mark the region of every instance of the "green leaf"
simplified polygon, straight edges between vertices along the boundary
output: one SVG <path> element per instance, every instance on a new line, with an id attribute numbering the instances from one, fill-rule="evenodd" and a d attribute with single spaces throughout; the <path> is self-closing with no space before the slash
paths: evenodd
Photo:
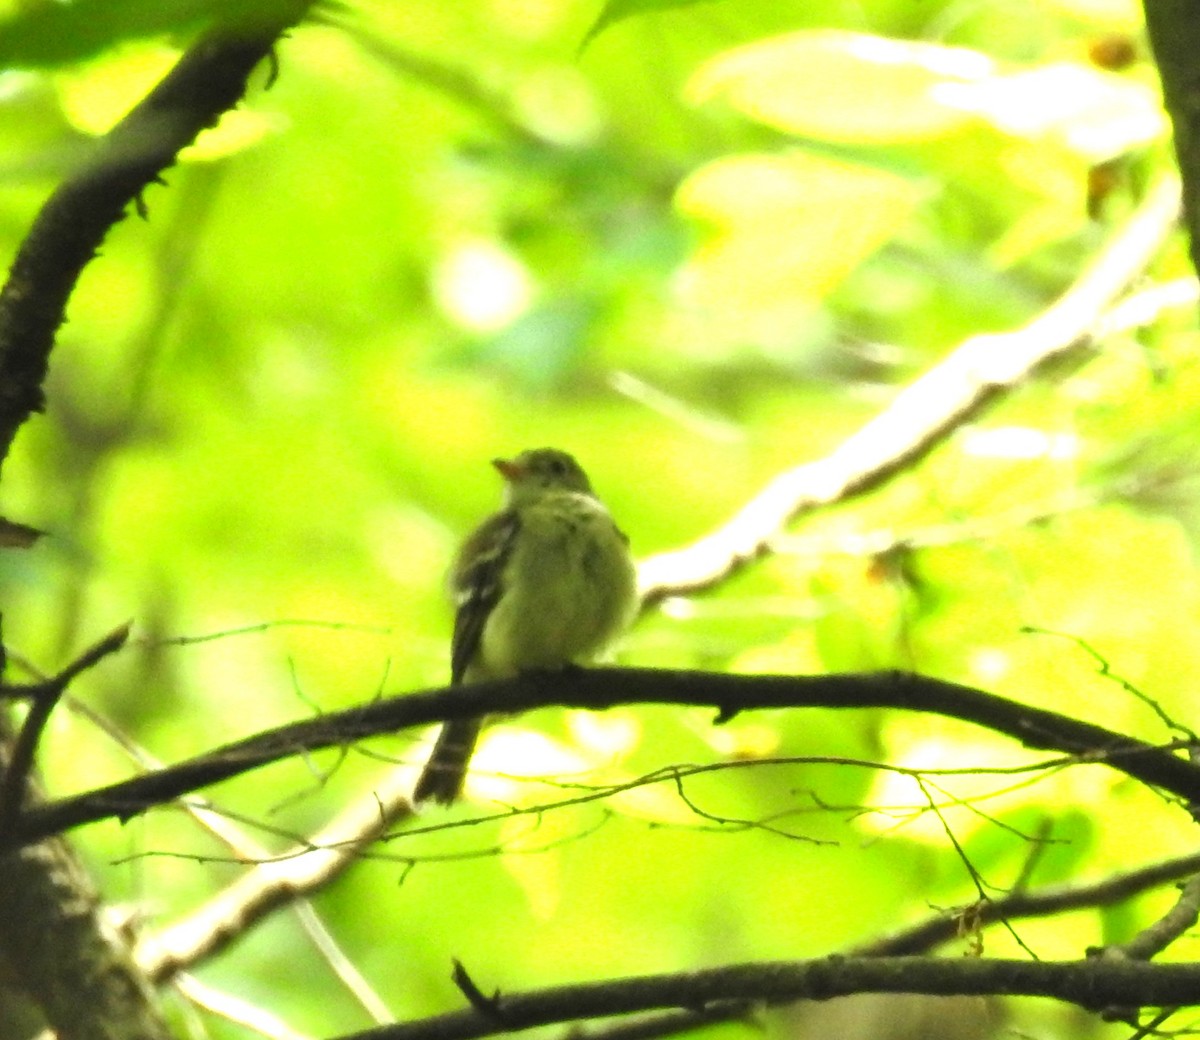
<path id="1" fill-rule="evenodd" d="M 780 155 L 746 154 L 728 156 L 701 167 L 680 186 L 677 207 L 710 231 L 684 272 L 681 288 L 695 302 L 720 301 L 722 310 L 761 322 L 782 321 L 796 307 L 807 308 L 824 297 L 903 225 L 924 191 L 918 183 L 877 169 L 827 159 L 799 151 Z"/>
<path id="2" fill-rule="evenodd" d="M 919 140 L 943 136 L 965 125 L 970 114 L 938 102 L 934 89 L 948 83 L 971 83 L 990 76 L 995 66 L 991 58 L 971 49 L 897 40 L 838 30 L 816 30 L 779 35 L 729 50 L 703 65 L 687 84 L 687 95 L 695 103 L 719 100 L 752 119 L 790 133 L 842 142 L 873 143 Z"/>

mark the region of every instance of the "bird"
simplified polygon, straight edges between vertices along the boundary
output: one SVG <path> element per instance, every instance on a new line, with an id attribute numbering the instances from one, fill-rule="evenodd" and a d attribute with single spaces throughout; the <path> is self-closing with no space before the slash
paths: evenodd
<path id="1" fill-rule="evenodd" d="M 585 471 L 571 454 L 554 448 L 539 448 L 491 461 L 505 481 L 503 506 L 466 537 L 451 569 L 450 584 L 456 608 L 451 646 L 451 685 L 518 676 L 529 671 L 555 671 L 587 662 L 616 639 L 632 621 L 638 605 L 635 567 L 628 540 L 594 492 Z M 484 718 L 446 721 L 415 786 L 412 802 L 450 804 L 458 799 Z"/>

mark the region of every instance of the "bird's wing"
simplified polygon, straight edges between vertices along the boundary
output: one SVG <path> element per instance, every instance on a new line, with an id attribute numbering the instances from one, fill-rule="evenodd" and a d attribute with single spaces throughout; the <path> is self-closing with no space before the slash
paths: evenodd
<path id="1" fill-rule="evenodd" d="M 509 509 L 495 514 L 478 527 L 463 545 L 452 573 L 451 581 L 456 607 L 451 658 L 453 685 L 461 682 L 478 649 L 486 622 L 502 593 L 502 574 L 520 528 L 520 519 L 516 511 Z"/>

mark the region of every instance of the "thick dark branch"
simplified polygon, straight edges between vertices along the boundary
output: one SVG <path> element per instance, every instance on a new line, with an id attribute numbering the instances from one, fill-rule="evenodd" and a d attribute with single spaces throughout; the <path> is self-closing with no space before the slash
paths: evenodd
<path id="1" fill-rule="evenodd" d="M 568 1035 L 571 1040 L 656 1040 L 685 1033 L 694 1033 L 704 1027 L 724 1022 L 739 1021 L 752 1025 L 755 1005 L 748 1001 L 734 1001 L 725 1003 L 715 1003 L 696 1011 L 688 1009 L 657 1011 L 641 1016 L 632 1016 L 613 1025 L 597 1028 L 592 1030 L 572 1029 Z"/>
<path id="2" fill-rule="evenodd" d="M 550 1024 L 616 1016 L 664 1008 L 702 1009 L 716 1003 L 745 1000 L 776 1004 L 870 992 L 917 993 L 935 995 L 1010 995 L 1050 997 L 1094 1010 L 1110 1002 L 1132 1006 L 1193 1005 L 1200 1003 L 1200 966 L 1179 964 L 1113 963 L 1094 960 L 1063 962 L 969 959 L 831 957 L 812 961 L 756 963 L 674 974 L 663 974 L 552 988 L 503 996 L 493 1010 L 472 1008 L 427 1019 L 364 1031 L 342 1040 L 469 1040 Z"/>
<path id="3" fill-rule="evenodd" d="M 746 710 L 813 707 L 832 708 L 894 708 L 927 712 L 971 722 L 1015 738 L 1027 746 L 1101 761 L 1135 778 L 1176 795 L 1189 804 L 1200 803 L 1200 767 L 1171 752 L 1085 722 L 954 683 L 903 672 L 809 676 L 749 675 L 625 668 L 595 668 L 432 690 L 377 700 L 363 706 L 280 727 L 219 748 L 178 765 L 77 796 L 65 798 L 26 811 L 0 842 L 0 847 L 23 844 L 86 823 L 113 817 L 125 820 L 157 804 L 291 756 L 448 719 L 527 710 L 554 705 L 595 710 L 633 702 L 713 706 L 723 721 Z"/>
<path id="4" fill-rule="evenodd" d="M 1159 71 L 1165 104 L 1173 125 L 1175 146 L 1182 177 L 1184 218 L 1190 235 L 1193 266 L 1200 271 L 1200 68 L 1195 57 L 1200 53 L 1200 13 L 1194 0 L 1144 0 L 1147 30 Z"/>
<path id="5" fill-rule="evenodd" d="M 64 319 L 67 301 L 85 265 L 94 257 L 110 228 L 122 219 L 127 207 L 176 160 L 178 153 L 243 97 L 250 73 L 270 52 L 285 24 L 246 35 L 218 35 L 192 46 L 154 90 L 94 146 L 89 157 L 44 205 L 20 247 L 0 296 L 0 462 L 5 458 L 18 428 L 33 412 L 43 409 L 43 384 L 56 331 Z"/>

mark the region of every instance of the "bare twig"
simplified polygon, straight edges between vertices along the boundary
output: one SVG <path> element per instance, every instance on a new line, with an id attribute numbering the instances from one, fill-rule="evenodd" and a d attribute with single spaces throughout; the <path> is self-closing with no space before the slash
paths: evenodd
<path id="1" fill-rule="evenodd" d="M 1141 205 L 1066 293 L 1052 306 L 1022 328 L 1006 333 L 976 335 L 966 340 L 946 358 L 900 392 L 886 409 L 824 457 L 780 474 L 723 526 L 688 546 L 644 560 L 639 569 L 639 584 L 644 602 L 708 588 L 767 551 L 773 539 L 801 514 L 870 490 L 941 443 L 1001 394 L 1016 387 L 1047 362 L 1092 343 L 1092 332 L 1106 310 L 1151 261 L 1178 218 L 1179 187 L 1175 178 L 1165 178 L 1150 190 Z"/>
<path id="2" fill-rule="evenodd" d="M 306 934 L 334 973 L 376 1023 L 382 1024 L 396 1021 L 391 1012 L 340 947 L 309 900 L 305 899 L 302 877 L 288 878 L 282 869 L 274 880 L 292 892 L 293 908 Z M 179 806 L 202 827 L 247 863 L 260 863 L 273 857 L 219 811 L 203 800 L 188 799 L 178 801 Z M 181 932 L 194 937 L 187 949 L 164 951 L 154 938 L 141 941 L 135 952 L 135 959 L 148 949 L 160 958 L 158 963 L 141 963 L 140 968 L 160 984 L 172 980 L 167 971 L 179 972 L 194 965 L 196 959 L 188 960 L 189 952 L 199 957 L 228 941 L 229 934 L 223 940 L 196 941 L 194 936 L 203 931 L 203 926 L 197 923 L 194 929 L 185 928 Z M 86 719 L 120 746 L 132 760 L 145 769 L 162 769 L 163 764 L 92 708 L 68 695 L 65 701 L 67 709 Z M 212 930 L 226 932 L 237 925 L 209 908 L 230 906 L 219 896 L 191 914 L 189 920 L 208 918 Z M 401 791 L 391 800 L 377 788 L 367 795 L 380 814 L 402 814 L 409 804 Z M 233 917 L 249 926 L 261 918 L 251 905 Z M 34 673 L 38 670 L 27 660 L 22 666 Z M 301 874 L 308 872 L 309 864 L 303 864 L 297 871 Z M 356 843 L 352 837 L 345 844 L 352 846 Z M 348 866 L 352 859 L 348 854 L 344 860 Z M 244 890 L 253 892 L 256 886 L 250 885 Z M 341 817 L 344 821 L 351 809 Z"/>
<path id="3" fill-rule="evenodd" d="M 383 1024 L 395 1021 L 394 1016 L 338 944 L 309 900 L 305 899 L 299 879 L 288 880 L 281 872 L 277 882 L 291 888 L 294 900 L 293 908 L 306 934 L 334 973 L 375 1022 Z M 216 808 L 202 799 L 180 799 L 177 804 L 200 826 L 247 863 L 257 863 L 272 859 L 270 852 L 260 846 Z M 130 738 L 109 720 L 89 706 L 68 694 L 63 700 L 67 710 L 85 719 L 117 744 L 135 763 L 146 769 L 162 769 L 164 764 Z M 381 813 L 402 813 L 409 803 L 402 795 L 390 802 L 373 789 L 368 796 Z M 175 950 L 161 960 L 177 973 L 191 967 L 196 961 L 187 959 L 188 950 Z M 175 978 L 166 974 L 166 966 L 155 971 L 155 964 L 140 964 L 140 968 L 160 984 Z M 215 939 L 208 942 L 192 942 L 190 949 L 200 956 L 223 944 Z M 41 682 L 48 679 L 31 661 L 20 657 L 22 667 Z M 227 905 L 219 897 L 190 915 L 189 921 L 208 914 L 207 907 Z M 219 930 L 235 927 L 216 914 L 211 914 L 211 927 Z M 261 917 L 248 907 L 241 916 L 242 921 L 253 924 Z M 134 959 L 146 949 L 155 950 L 154 938 L 140 942 Z"/>
<path id="4" fill-rule="evenodd" d="M 43 384 L 54 339 L 77 279 L 111 228 L 188 143 L 242 97 L 250 72 L 270 51 L 285 25 L 260 26 L 252 35 L 210 35 L 189 48 L 165 79 L 106 136 L 97 141 L 87 161 L 64 181 L 44 205 L 20 247 L 0 296 L 0 465 L 20 425 L 43 405 Z M 143 976 L 134 970 L 125 950 L 104 931 L 95 912 L 96 895 L 63 842 L 43 842 L 0 858 L 0 950 L 6 963 L 18 970 L 21 983 L 59 1037 L 117 1035 L 159 1038 L 170 1034 Z M 10 761 L 3 800 L 8 813 L 18 819 L 28 766 Z M 22 758 L 31 759 L 37 731 L 31 727 Z M 296 20 L 303 14 L 304 0 L 297 0 Z M 0 726 L 0 739 L 8 741 L 7 727 Z"/>
<path id="5" fill-rule="evenodd" d="M 113 817 L 123 820 L 186 793 L 282 759 L 323 748 L 342 747 L 368 737 L 443 720 L 556 705 L 596 710 L 634 702 L 715 706 L 721 722 L 747 710 L 810 707 L 844 709 L 885 707 L 926 712 L 964 720 L 1013 737 L 1029 747 L 1056 750 L 1090 761 L 1101 761 L 1143 782 L 1167 790 L 1190 804 L 1200 804 L 1200 766 L 1174 753 L 1093 724 L 943 680 L 901 672 L 808 676 L 752 675 L 628 668 L 593 668 L 491 681 L 382 698 L 361 706 L 269 730 L 160 771 L 26 810 L 6 838 L 8 845 L 22 844 L 86 823 Z"/>
<path id="6" fill-rule="evenodd" d="M 1167 913 L 1127 942 L 1088 951 L 1090 955 L 1109 962 L 1148 961 L 1194 927 L 1200 914 L 1200 874 L 1196 874 L 1180 886 L 1179 898 Z M 1107 1020 L 1135 1022 L 1137 1017 L 1137 1004 L 1131 1007 L 1117 1004 L 1105 1009 L 1103 1017 Z M 1178 1005 L 1162 1009 L 1167 1013 L 1178 1009 Z"/>
<path id="7" fill-rule="evenodd" d="M 1200 853 L 1194 853 L 1114 875 L 1092 883 L 1054 885 L 988 900 L 980 909 L 979 922 L 985 925 L 1006 919 L 1049 916 L 1071 910 L 1112 905 L 1200 870 Z M 945 914 L 937 914 L 915 924 L 852 949 L 850 956 L 899 956 L 923 953 L 956 937 L 956 920 Z"/>
<path id="8" fill-rule="evenodd" d="M 12 748 L 8 763 L 0 783 L 0 835 L 8 830 L 20 812 L 38 741 L 52 711 L 70 683 L 80 674 L 123 647 L 129 635 L 130 623 L 126 623 L 104 637 L 55 676 L 26 689 L 31 704 Z"/>

